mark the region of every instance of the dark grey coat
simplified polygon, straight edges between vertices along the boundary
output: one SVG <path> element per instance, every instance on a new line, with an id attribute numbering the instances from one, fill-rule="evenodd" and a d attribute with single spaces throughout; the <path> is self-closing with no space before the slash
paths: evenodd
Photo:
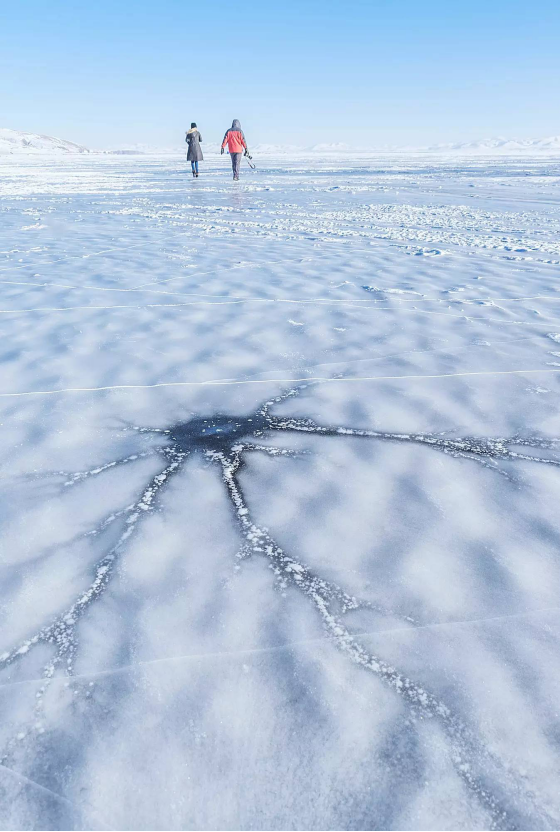
<path id="1" fill-rule="evenodd" d="M 202 138 L 198 129 L 191 129 L 186 136 L 186 141 L 189 147 L 188 150 L 187 161 L 203 161 L 203 154 L 199 143 L 202 142 Z"/>

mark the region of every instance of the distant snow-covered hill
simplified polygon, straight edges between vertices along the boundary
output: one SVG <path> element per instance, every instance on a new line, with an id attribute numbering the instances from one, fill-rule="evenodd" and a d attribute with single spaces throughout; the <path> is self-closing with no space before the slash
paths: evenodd
<path id="1" fill-rule="evenodd" d="M 4 128 L 0 128 L 0 154 L 23 154 L 46 153 L 66 154 L 71 153 L 90 153 L 87 148 L 75 143 L 54 137 Z"/>
<path id="2" fill-rule="evenodd" d="M 257 156 L 264 157 L 268 156 L 311 157 L 321 156 L 327 159 L 339 157 L 365 157 L 373 155 L 396 155 L 481 156 L 495 157 L 510 156 L 560 156 L 560 135 L 541 139 L 516 139 L 496 138 L 474 141 L 423 146 L 413 145 L 404 146 L 362 147 L 355 147 L 342 143 L 323 143 L 305 147 L 290 145 L 272 145 L 262 144 L 253 146 L 252 150 Z"/>
<path id="3" fill-rule="evenodd" d="M 182 145 L 178 142 L 177 147 L 167 147 L 155 146 L 142 143 L 130 143 L 113 146 L 102 150 L 96 151 L 104 154 L 115 155 L 161 155 L 176 154 L 182 151 Z"/>
<path id="4" fill-rule="evenodd" d="M 560 135 L 539 139 L 509 139 L 501 137 L 460 143 L 438 144 L 424 149 L 438 153 L 461 153 L 487 155 L 496 155 L 537 154 L 546 153 L 556 155 L 560 155 Z"/>
<path id="5" fill-rule="evenodd" d="M 538 139 L 509 139 L 501 137 L 474 141 L 440 144 L 421 147 L 417 145 L 373 147 L 353 147 L 343 143 L 322 143 L 309 146 L 270 144 L 250 145 L 251 151 L 259 158 L 287 157 L 293 159 L 322 157 L 326 159 L 341 157 L 365 158 L 374 155 L 408 155 L 512 157 L 519 156 L 560 156 L 560 135 Z M 136 143 L 119 145 L 103 150 L 91 150 L 76 143 L 50 136 L 0 128 L 0 155 L 55 154 L 60 155 L 96 153 L 114 155 L 183 155 L 187 148 L 179 135 L 176 147 L 158 147 Z M 210 141 L 203 145 L 204 153 L 210 158 L 220 153 L 220 143 Z"/>

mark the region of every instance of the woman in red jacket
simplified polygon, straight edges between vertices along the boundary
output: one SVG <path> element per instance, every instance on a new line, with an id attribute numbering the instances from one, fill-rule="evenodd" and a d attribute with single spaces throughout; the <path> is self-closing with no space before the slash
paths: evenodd
<path id="1" fill-rule="evenodd" d="M 239 180 L 240 166 L 243 152 L 248 153 L 247 144 L 239 120 L 234 119 L 232 123 L 232 127 L 226 131 L 222 144 L 221 151 L 223 155 L 226 144 L 228 145 L 228 149 L 231 156 L 233 175 L 233 180 Z"/>

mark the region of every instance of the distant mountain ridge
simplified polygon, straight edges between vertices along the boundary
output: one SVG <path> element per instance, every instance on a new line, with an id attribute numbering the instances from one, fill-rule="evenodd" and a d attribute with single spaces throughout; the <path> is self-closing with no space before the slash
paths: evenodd
<path id="1" fill-rule="evenodd" d="M 77 153 L 89 153 L 90 151 L 85 147 L 76 143 L 54 137 L 4 128 L 0 128 L 0 154 L 15 154 L 54 153 L 60 154 Z"/>
<path id="2" fill-rule="evenodd" d="M 502 137 L 475 141 L 434 145 L 425 149 L 430 151 L 457 152 L 491 153 L 508 154 L 519 152 L 524 153 L 530 152 L 543 153 L 560 153 L 560 135 L 538 139 L 510 139 Z"/>
<path id="3" fill-rule="evenodd" d="M 365 157 L 369 155 L 390 155 L 483 156 L 495 157 L 510 156 L 560 156 L 560 135 L 537 139 L 510 139 L 502 137 L 472 141 L 452 143 L 442 143 L 425 147 L 413 146 L 354 147 L 343 143 L 322 143 L 305 147 L 293 145 L 265 144 L 250 145 L 252 152 L 261 157 L 274 157 L 285 156 L 290 158 L 322 156 L 326 158 L 341 156 Z M 0 128 L 0 155 L 54 154 L 59 155 L 82 154 L 137 155 L 183 155 L 185 148 L 180 136 L 174 148 L 158 148 L 143 144 L 120 145 L 106 150 L 91 150 L 77 143 L 54 137 L 4 128 Z M 211 142 L 204 146 L 210 157 L 219 151 L 219 144 Z"/>
<path id="4" fill-rule="evenodd" d="M 541 139 L 518 139 L 496 138 L 474 141 L 439 144 L 428 146 L 410 145 L 406 146 L 389 145 L 373 148 L 351 146 L 343 143 L 322 143 L 307 147 L 298 147 L 286 145 L 256 145 L 251 149 L 257 154 L 263 156 L 321 156 L 328 158 L 339 156 L 350 156 L 365 157 L 369 155 L 400 155 L 481 156 L 499 157 L 506 156 L 547 156 L 556 157 L 560 156 L 560 135 Z"/>

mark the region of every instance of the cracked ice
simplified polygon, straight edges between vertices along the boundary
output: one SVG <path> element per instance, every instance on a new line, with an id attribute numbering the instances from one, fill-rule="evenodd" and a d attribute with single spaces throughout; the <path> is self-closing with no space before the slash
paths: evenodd
<path id="1" fill-rule="evenodd" d="M 3 166 L 0 176 L 16 196 L 2 203 L 11 236 L 1 250 L 6 372 L 2 389 L 4 544 L 2 595 L 0 778 L 4 826 L 64 828 L 557 828 L 560 817 L 557 731 L 558 647 L 560 444 L 557 378 L 549 364 L 559 311 L 554 277 L 559 209 L 551 203 L 558 179 L 548 164 L 535 162 L 535 177 L 517 176 L 514 164 L 456 170 L 421 166 L 354 167 L 336 191 L 325 185 L 325 170 L 264 171 L 232 193 L 211 169 L 198 191 L 174 191 L 181 168 L 176 162 L 82 160 L 38 168 L 32 184 L 25 168 Z M 80 200 L 82 165 L 97 171 L 95 201 Z M 83 391 L 20 399 L 10 394 L 54 389 Z M 62 221 L 81 233 L 52 234 Z M 452 196 L 437 205 L 440 179 Z M 296 327 L 289 304 L 299 303 Z"/>

